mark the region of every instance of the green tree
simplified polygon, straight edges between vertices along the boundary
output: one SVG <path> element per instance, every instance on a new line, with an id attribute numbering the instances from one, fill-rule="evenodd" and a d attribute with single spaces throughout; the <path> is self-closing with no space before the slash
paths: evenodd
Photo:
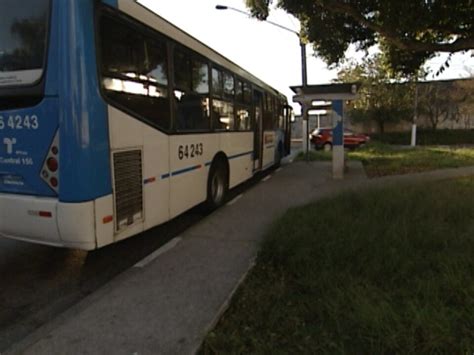
<path id="1" fill-rule="evenodd" d="M 388 69 L 386 59 L 381 53 L 372 57 L 368 57 L 361 63 L 351 62 L 343 67 L 338 74 L 338 82 L 360 82 L 361 86 L 359 90 L 359 98 L 353 102 L 348 106 L 348 115 L 354 123 L 375 122 L 380 132 L 384 134 L 386 123 L 396 123 L 402 120 L 410 120 L 413 114 L 414 100 L 414 85 L 409 83 L 402 83 L 403 76 L 395 74 Z"/>
<path id="2" fill-rule="evenodd" d="M 316 52 L 330 64 L 337 64 L 342 60 L 349 45 L 354 44 L 359 49 L 367 49 L 375 44 L 379 44 L 393 69 L 400 72 L 411 74 L 416 72 L 425 61 L 439 52 L 453 53 L 474 49 L 474 0 L 304 0 L 278 0 L 277 5 L 300 20 L 302 27 L 302 36 L 312 43 Z M 247 6 L 258 19 L 265 19 L 269 13 L 269 7 L 273 0 L 245 0 Z M 449 67 L 449 61 L 444 64 Z"/>

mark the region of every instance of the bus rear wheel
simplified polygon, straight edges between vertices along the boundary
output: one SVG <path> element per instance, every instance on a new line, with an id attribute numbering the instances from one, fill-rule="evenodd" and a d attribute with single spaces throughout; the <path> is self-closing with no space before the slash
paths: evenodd
<path id="1" fill-rule="evenodd" d="M 228 189 L 228 175 L 226 167 L 224 163 L 220 161 L 216 161 L 216 162 L 212 164 L 209 174 L 207 188 L 207 193 L 206 208 L 209 210 L 213 210 L 219 207 L 224 203 L 225 199 Z"/>

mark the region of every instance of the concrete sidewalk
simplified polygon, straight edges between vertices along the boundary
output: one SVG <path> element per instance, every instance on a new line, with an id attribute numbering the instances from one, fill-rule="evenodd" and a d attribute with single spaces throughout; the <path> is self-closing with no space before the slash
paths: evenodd
<path id="1" fill-rule="evenodd" d="M 149 354 L 192 354 L 198 349 L 204 336 L 213 326 L 226 307 L 231 296 L 252 265 L 257 253 L 260 240 L 273 221 L 291 207 L 300 205 L 347 188 L 360 188 L 400 181 L 411 181 L 421 179 L 437 179 L 457 176 L 474 175 L 474 168 L 455 169 L 403 177 L 367 180 L 361 164 L 357 162 L 349 162 L 349 170 L 344 181 L 333 181 L 330 174 L 331 166 L 328 162 L 296 163 L 284 166 L 239 198 L 222 207 L 148 258 L 110 282 L 99 290 L 7 351 L 7 354 Z"/>

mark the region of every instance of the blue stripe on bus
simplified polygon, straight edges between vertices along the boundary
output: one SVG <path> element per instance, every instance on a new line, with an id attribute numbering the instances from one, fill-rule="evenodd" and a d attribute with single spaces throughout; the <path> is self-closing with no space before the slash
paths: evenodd
<path id="1" fill-rule="evenodd" d="M 179 175 L 199 169 L 203 167 L 202 165 L 196 165 L 194 166 L 178 170 L 171 173 L 168 173 L 161 175 L 161 179 L 163 180 L 171 177 Z M 229 160 L 235 159 L 241 157 L 248 155 L 253 154 L 253 150 L 248 152 L 238 154 L 228 157 Z M 204 166 L 208 167 L 213 163 L 211 162 L 206 162 Z"/>
<path id="2" fill-rule="evenodd" d="M 242 153 L 231 156 L 227 159 L 231 160 L 234 159 L 248 155 L 253 154 L 253 151 L 249 151 L 249 152 Z"/>
<path id="3" fill-rule="evenodd" d="M 193 166 L 178 170 L 171 173 L 169 173 L 161 175 L 161 179 L 167 179 L 167 178 L 179 175 L 196 170 L 202 168 L 202 165 L 196 165 L 194 166 Z"/>
<path id="4" fill-rule="evenodd" d="M 179 175 L 192 171 L 202 168 L 202 165 L 197 165 L 195 166 L 194 166 L 186 168 L 173 172 L 172 171 L 172 176 L 176 176 Z"/>

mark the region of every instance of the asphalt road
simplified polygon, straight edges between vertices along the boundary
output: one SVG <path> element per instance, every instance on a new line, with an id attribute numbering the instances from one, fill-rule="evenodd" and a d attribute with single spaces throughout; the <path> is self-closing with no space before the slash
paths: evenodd
<path id="1" fill-rule="evenodd" d="M 163 225 L 118 243 L 90 252 L 49 247 L 0 238 L 0 354 L 30 333 L 72 306 L 122 272 L 126 270 L 173 238 L 180 235 L 183 231 L 195 224 L 207 215 L 202 208 L 197 207 Z M 260 181 L 266 174 L 260 174 L 251 180 L 231 191 L 228 197 L 229 200 Z"/>
<path id="2" fill-rule="evenodd" d="M 90 252 L 64 249 L 42 246 L 0 238 L 0 353 L 49 320 L 70 307 L 105 283 L 131 266 L 201 219 L 205 214 L 195 209 L 179 217 L 168 223 L 121 242 Z"/>

